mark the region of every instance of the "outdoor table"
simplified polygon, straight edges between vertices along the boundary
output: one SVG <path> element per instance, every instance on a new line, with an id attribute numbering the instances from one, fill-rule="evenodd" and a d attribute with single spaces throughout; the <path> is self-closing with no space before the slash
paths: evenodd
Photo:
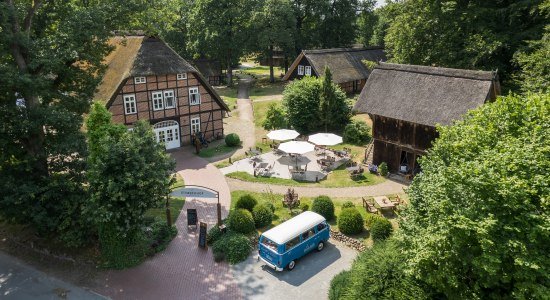
<path id="1" fill-rule="evenodd" d="M 396 206 L 389 200 L 389 198 L 385 196 L 376 196 L 378 197 L 374 197 L 374 200 L 378 206 L 383 209 L 385 208 L 389 208 L 392 209 Z"/>
<path id="2" fill-rule="evenodd" d="M 265 175 L 267 173 L 267 169 L 269 166 L 269 164 L 267 163 L 260 163 L 259 165 L 258 163 L 256 170 L 257 168 L 257 174 L 261 176 Z"/>

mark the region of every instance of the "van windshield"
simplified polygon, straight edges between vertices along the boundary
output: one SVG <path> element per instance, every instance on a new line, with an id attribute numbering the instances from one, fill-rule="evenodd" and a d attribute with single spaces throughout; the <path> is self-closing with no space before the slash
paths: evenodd
<path id="1" fill-rule="evenodd" d="M 278 245 L 272 241 L 267 238 L 263 237 L 262 241 L 262 245 L 263 245 L 269 248 L 275 252 L 277 252 L 277 247 Z"/>

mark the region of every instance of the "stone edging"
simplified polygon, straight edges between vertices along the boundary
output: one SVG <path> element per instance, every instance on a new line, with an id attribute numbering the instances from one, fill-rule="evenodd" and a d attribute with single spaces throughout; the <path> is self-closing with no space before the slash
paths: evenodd
<path id="1" fill-rule="evenodd" d="M 354 238 L 349 237 L 339 232 L 335 231 L 331 229 L 330 231 L 331 237 L 332 238 L 337 241 L 341 242 L 347 246 L 351 248 L 360 252 L 365 251 L 367 247 L 364 243 Z"/>

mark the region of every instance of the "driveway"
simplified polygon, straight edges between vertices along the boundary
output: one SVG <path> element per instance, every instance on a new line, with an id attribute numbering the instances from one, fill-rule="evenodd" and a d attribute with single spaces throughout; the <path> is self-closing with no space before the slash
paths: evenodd
<path id="1" fill-rule="evenodd" d="M 31 267 L 17 259 L 6 254 L 0 253 L 0 299 L 15 299 L 19 300 L 32 299 L 42 300 L 51 299 L 73 299 L 92 300 L 107 299 L 99 295 L 52 277 Z"/>
<path id="2" fill-rule="evenodd" d="M 331 240 L 329 242 L 321 252 L 312 252 L 298 260 L 295 269 L 291 271 L 286 270 L 278 272 L 264 265 L 263 262 L 257 260 L 257 252 L 244 262 L 231 267 L 231 270 L 245 299 L 305 299 L 314 300 L 328 299 L 328 292 L 332 278 L 341 271 L 350 268 L 353 261 L 358 253 L 338 242 Z"/>

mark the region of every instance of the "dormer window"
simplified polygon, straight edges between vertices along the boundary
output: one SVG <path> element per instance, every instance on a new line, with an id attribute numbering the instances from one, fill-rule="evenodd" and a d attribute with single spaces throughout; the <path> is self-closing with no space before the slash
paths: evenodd
<path id="1" fill-rule="evenodd" d="M 134 83 L 137 84 L 142 84 L 146 83 L 146 77 L 135 77 L 134 79 Z"/>
<path id="2" fill-rule="evenodd" d="M 177 80 L 182 80 L 187 79 L 187 74 L 185 73 L 180 73 L 182 74 L 177 74 Z"/>
<path id="3" fill-rule="evenodd" d="M 298 65 L 298 75 L 304 75 L 304 66 L 302 65 Z"/>

